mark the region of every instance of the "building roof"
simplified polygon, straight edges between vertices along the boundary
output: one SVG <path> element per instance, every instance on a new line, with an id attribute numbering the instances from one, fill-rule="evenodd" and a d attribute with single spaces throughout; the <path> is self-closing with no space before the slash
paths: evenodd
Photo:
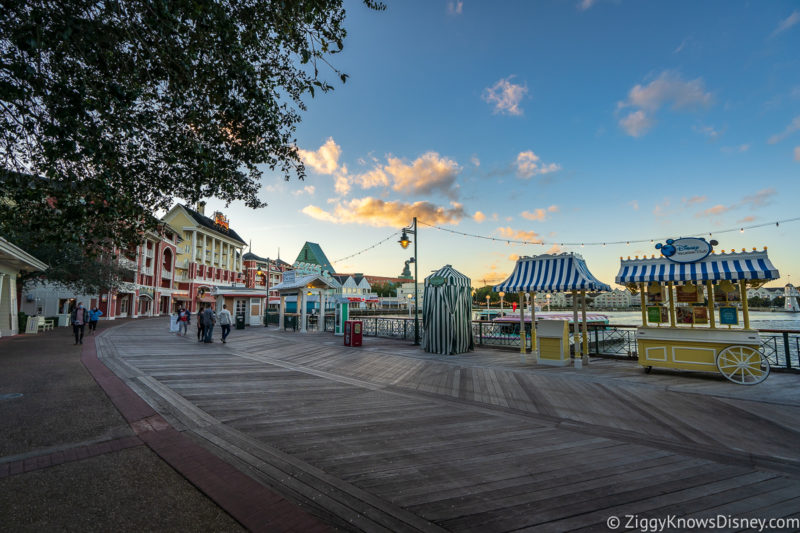
<path id="1" fill-rule="evenodd" d="M 327 270 L 332 275 L 335 271 L 330 262 L 322 250 L 319 244 L 306 241 L 295 262 L 301 262 L 319 265 L 323 270 Z"/>
<path id="2" fill-rule="evenodd" d="M 189 214 L 199 225 L 237 241 L 244 245 L 248 244 L 231 228 L 226 230 L 215 224 L 212 219 L 201 214 L 182 203 L 181 207 L 186 210 Z"/>
<path id="3" fill-rule="evenodd" d="M 0 263 L 16 270 L 34 270 L 43 271 L 47 269 L 48 265 L 2 237 L 0 237 Z"/>
<path id="4" fill-rule="evenodd" d="M 280 259 L 273 260 L 269 258 L 264 258 L 257 255 L 251 252 L 248 252 L 243 255 L 243 261 L 254 261 L 261 262 L 265 263 L 272 262 L 280 266 L 281 265 L 288 267 L 292 267 L 290 264 Z"/>
<path id="5" fill-rule="evenodd" d="M 618 284 L 646 282 L 740 280 L 770 280 L 780 278 L 779 273 L 768 258 L 766 251 L 738 252 L 720 254 L 711 254 L 701 260 L 691 263 L 676 263 L 664 257 L 622 260 L 616 279 Z"/>

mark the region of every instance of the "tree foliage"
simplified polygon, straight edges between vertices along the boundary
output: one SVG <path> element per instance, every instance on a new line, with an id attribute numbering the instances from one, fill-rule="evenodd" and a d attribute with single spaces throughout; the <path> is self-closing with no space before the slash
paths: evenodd
<path id="1" fill-rule="evenodd" d="M 134 281 L 135 271 L 121 266 L 111 254 L 103 254 L 87 255 L 80 245 L 72 242 L 60 243 L 31 240 L 27 251 L 50 266 L 45 272 L 26 272 L 17 279 L 18 283 L 29 286 L 44 282 L 54 282 L 78 293 L 94 294 L 109 290 L 119 289 L 124 283 Z"/>
<path id="2" fill-rule="evenodd" d="M 305 173 L 295 145 L 294 133 L 305 107 L 303 99 L 334 88 L 319 72 L 330 56 L 342 50 L 345 35 L 343 0 L 180 0 L 157 2 L 126 0 L 107 2 L 84 0 L 0 0 L 0 202 L 0 233 L 20 243 L 16 230 L 22 224 L 39 239 L 70 240 L 89 250 L 97 243 L 133 244 L 153 221 L 147 214 L 170 207 L 176 198 L 191 203 L 209 196 L 229 202 L 242 201 L 252 209 L 266 205 L 258 194 L 263 167 L 302 179 Z M 348 75 L 327 66 L 325 72 L 345 81 Z M 369 9 L 385 9 L 379 1 L 363 0 Z"/>
<path id="3" fill-rule="evenodd" d="M 380 297 L 397 297 L 397 291 L 396 284 L 391 282 L 379 282 L 372 285 L 371 286 L 372 291 L 376 293 Z"/>

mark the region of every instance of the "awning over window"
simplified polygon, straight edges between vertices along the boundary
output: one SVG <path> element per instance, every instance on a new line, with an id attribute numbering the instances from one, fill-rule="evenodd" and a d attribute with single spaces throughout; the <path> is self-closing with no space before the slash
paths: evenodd
<path id="1" fill-rule="evenodd" d="M 751 251 L 753 252 L 712 254 L 697 262 L 691 263 L 677 263 L 662 257 L 623 260 L 616 278 L 618 284 L 646 282 L 694 281 L 741 280 L 770 280 L 779 278 L 779 272 L 772 264 L 765 251 Z"/>
<path id="2" fill-rule="evenodd" d="M 495 292 L 562 292 L 574 290 L 605 291 L 611 291 L 610 286 L 597 280 L 591 273 L 581 255 L 572 253 L 565 253 L 558 255 L 551 255 L 547 254 L 530 257 L 523 257 L 517 260 L 514 271 L 506 281 L 493 287 Z"/>

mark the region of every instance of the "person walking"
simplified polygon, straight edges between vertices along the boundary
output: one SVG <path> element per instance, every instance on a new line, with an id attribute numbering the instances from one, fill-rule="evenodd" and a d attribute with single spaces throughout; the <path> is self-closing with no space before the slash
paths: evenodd
<path id="1" fill-rule="evenodd" d="M 216 322 L 216 315 L 209 304 L 203 312 L 202 317 L 204 332 L 204 343 L 212 343 L 213 329 L 214 325 Z"/>
<path id="2" fill-rule="evenodd" d="M 178 322 L 179 330 L 177 334 L 179 336 L 181 336 L 181 331 L 183 334 L 183 336 L 186 336 L 190 322 L 191 315 L 189 311 L 185 308 L 181 307 L 178 313 Z"/>
<path id="3" fill-rule="evenodd" d="M 226 343 L 226 337 L 230 334 L 232 319 L 231 313 L 227 309 L 227 305 L 224 304 L 222 311 L 218 314 L 219 322 L 221 327 L 222 335 L 221 339 L 222 343 Z"/>
<path id="4" fill-rule="evenodd" d="M 73 331 L 75 338 L 75 345 L 82 344 L 82 340 L 84 335 L 84 330 L 86 325 L 89 320 L 89 315 L 87 311 L 83 306 L 82 302 L 79 302 L 77 306 L 73 311 L 71 315 L 71 322 L 73 326 Z"/>
<path id="5" fill-rule="evenodd" d="M 103 312 L 96 306 L 89 311 L 89 329 L 91 336 L 95 333 L 99 317 L 103 315 Z"/>
<path id="6" fill-rule="evenodd" d="M 198 342 L 204 341 L 205 337 L 204 322 L 202 317 L 205 307 L 203 306 L 199 306 L 197 314 L 197 338 Z"/>

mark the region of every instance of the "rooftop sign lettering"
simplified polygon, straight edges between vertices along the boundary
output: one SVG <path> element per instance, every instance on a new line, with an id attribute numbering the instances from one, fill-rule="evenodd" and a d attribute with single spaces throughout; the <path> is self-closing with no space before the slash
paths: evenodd
<path id="1" fill-rule="evenodd" d="M 665 244 L 658 243 L 655 248 L 660 250 L 663 257 L 671 261 L 679 263 L 693 263 L 701 260 L 708 256 L 711 252 L 713 245 L 717 244 L 716 240 L 709 242 L 702 238 L 681 238 L 677 239 L 667 239 Z"/>

